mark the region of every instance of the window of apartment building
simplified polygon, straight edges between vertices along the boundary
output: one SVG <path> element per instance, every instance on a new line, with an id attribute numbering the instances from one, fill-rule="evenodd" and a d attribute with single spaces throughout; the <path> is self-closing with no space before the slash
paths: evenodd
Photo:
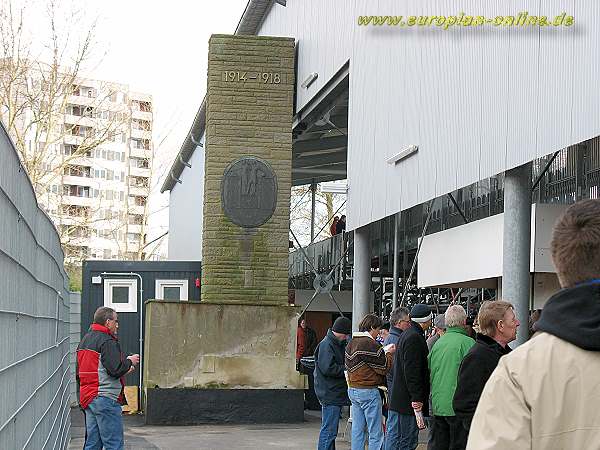
<path id="1" fill-rule="evenodd" d="M 139 139 L 133 138 L 132 137 L 131 142 L 133 148 L 141 149 L 150 150 L 150 141 L 147 139 Z"/>
<path id="2" fill-rule="evenodd" d="M 89 178 L 93 175 L 90 167 L 83 166 L 77 165 L 67 165 L 63 170 L 64 175 Z"/>
<path id="3" fill-rule="evenodd" d="M 130 161 L 130 166 L 136 168 L 149 169 L 150 167 L 150 160 L 146 158 L 131 158 Z"/>
<path id="4" fill-rule="evenodd" d="M 125 192 L 121 191 L 118 193 L 120 194 L 119 199 L 120 197 L 120 201 L 124 201 L 124 193 Z"/>
<path id="5" fill-rule="evenodd" d="M 136 206 L 145 206 L 147 201 L 147 198 L 143 196 L 130 196 L 130 202 L 131 202 Z"/>
<path id="6" fill-rule="evenodd" d="M 145 120 L 137 119 L 133 119 L 132 122 L 132 128 L 137 130 L 146 131 L 150 131 L 151 129 L 151 125 L 149 121 Z"/>
<path id="7" fill-rule="evenodd" d="M 62 214 L 69 216 L 76 217 L 90 217 L 90 211 L 89 207 L 86 207 L 74 205 L 63 205 L 61 209 Z"/>
<path id="8" fill-rule="evenodd" d="M 188 280 L 163 280 L 155 280 L 155 299 L 165 300 L 188 301 Z"/>
<path id="9" fill-rule="evenodd" d="M 129 219 L 128 223 L 131 225 L 143 225 L 144 221 L 144 217 L 143 215 L 135 214 L 129 214 Z"/>
<path id="10" fill-rule="evenodd" d="M 149 179 L 146 177 L 140 177 L 130 176 L 129 183 L 130 186 L 133 187 L 147 188 L 149 185 Z"/>
<path id="11" fill-rule="evenodd" d="M 114 179 L 114 171 L 110 170 L 106 170 L 106 179 L 109 181 L 113 181 Z"/>
<path id="12" fill-rule="evenodd" d="M 106 196 L 106 200 L 112 201 L 113 200 L 114 192 L 112 190 L 109 190 L 105 191 Z"/>
<path id="13" fill-rule="evenodd" d="M 104 279 L 104 306 L 112 308 L 118 313 L 127 312 L 137 312 L 137 279 Z M 105 259 L 109 259 L 111 258 L 106 258 L 107 250 L 105 250 Z"/>
<path id="14" fill-rule="evenodd" d="M 130 241 L 140 242 L 141 234 L 139 233 L 127 233 L 127 239 Z"/>

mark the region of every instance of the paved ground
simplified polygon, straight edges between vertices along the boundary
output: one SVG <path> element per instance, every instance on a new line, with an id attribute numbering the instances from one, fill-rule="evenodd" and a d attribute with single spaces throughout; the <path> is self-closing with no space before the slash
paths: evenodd
<path id="1" fill-rule="evenodd" d="M 284 449 L 315 449 L 320 427 L 320 412 L 306 412 L 305 421 L 299 424 L 271 425 L 226 425 L 216 426 L 212 425 L 187 427 L 151 426 L 146 426 L 142 416 L 124 416 L 126 450 L 208 450 L 237 449 L 241 450 Z M 72 437 L 69 450 L 82 450 L 84 441 L 84 429 L 83 416 L 80 410 L 72 409 Z M 340 425 L 340 431 L 336 444 L 336 450 L 350 450 L 350 444 L 343 437 L 346 420 L 341 420 Z"/>

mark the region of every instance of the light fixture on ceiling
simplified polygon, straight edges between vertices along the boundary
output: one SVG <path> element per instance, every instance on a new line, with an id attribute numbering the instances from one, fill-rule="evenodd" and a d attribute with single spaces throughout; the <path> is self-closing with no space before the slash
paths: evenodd
<path id="1" fill-rule="evenodd" d="M 340 133 L 345 136 L 347 136 L 347 134 L 331 121 L 331 112 L 333 108 L 323 114 L 322 118 L 314 122 L 315 125 L 321 127 L 326 125 L 330 125 Z"/>
<path id="2" fill-rule="evenodd" d="M 318 73 L 314 72 L 307 77 L 301 85 L 302 88 L 306 88 L 307 89 L 318 77 Z"/>
<path id="3" fill-rule="evenodd" d="M 388 164 L 393 165 L 405 159 L 414 154 L 419 150 L 418 146 L 414 145 L 409 145 L 409 146 L 393 156 L 388 159 L 387 162 Z"/>
<path id="4" fill-rule="evenodd" d="M 324 182 L 320 184 L 320 191 L 324 193 L 347 194 L 348 186 L 347 181 L 342 182 Z"/>

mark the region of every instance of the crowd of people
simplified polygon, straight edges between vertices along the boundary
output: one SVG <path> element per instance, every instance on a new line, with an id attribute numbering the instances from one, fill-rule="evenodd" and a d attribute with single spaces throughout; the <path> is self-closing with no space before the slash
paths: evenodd
<path id="1" fill-rule="evenodd" d="M 457 304 L 449 306 L 444 314 L 434 318 L 429 305 L 417 304 L 410 309 L 400 307 L 391 312 L 388 331 L 381 318 L 373 314 L 366 315 L 352 334 L 351 320 L 339 317 L 315 350 L 314 388 L 323 410 L 318 449 L 334 449 L 342 407 L 350 404 L 352 423 L 352 450 L 391 450 L 413 450 L 418 446 L 419 431 L 428 428 L 428 450 L 545 449 L 600 448 L 600 419 L 593 411 L 600 396 L 595 375 L 600 363 L 600 200 L 587 200 L 571 206 L 556 224 L 551 245 L 552 255 L 562 289 L 548 300 L 543 310 L 532 310 L 528 323 L 521 324 L 511 303 L 503 300 L 485 301 L 480 307 L 474 327 L 470 327 L 465 309 Z M 534 338 L 511 352 L 510 343 L 515 340 L 519 326 L 527 327 Z M 426 340 L 426 334 L 433 324 L 434 330 Z"/>

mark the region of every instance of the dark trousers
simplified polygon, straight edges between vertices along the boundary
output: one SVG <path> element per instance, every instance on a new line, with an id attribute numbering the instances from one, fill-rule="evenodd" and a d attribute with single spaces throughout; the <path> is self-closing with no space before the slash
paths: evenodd
<path id="1" fill-rule="evenodd" d="M 433 423 L 432 438 L 432 450 L 463 450 L 466 448 L 468 433 L 460 419 L 454 416 L 435 416 Z"/>

